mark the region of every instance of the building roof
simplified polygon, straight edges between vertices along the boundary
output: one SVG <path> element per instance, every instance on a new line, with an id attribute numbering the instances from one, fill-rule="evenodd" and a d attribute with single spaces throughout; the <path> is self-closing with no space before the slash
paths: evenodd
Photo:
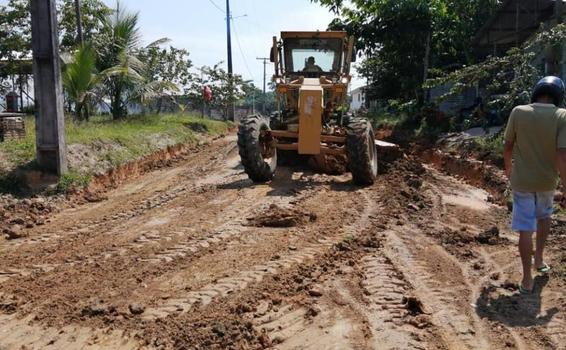
<path id="1" fill-rule="evenodd" d="M 555 19 L 557 1 L 566 2 L 563 0 L 503 0 L 497 11 L 484 25 L 478 32 L 474 38 L 473 43 L 478 52 L 497 54 L 506 52 L 509 48 L 520 45 L 528 39 L 539 29 L 541 24 Z"/>

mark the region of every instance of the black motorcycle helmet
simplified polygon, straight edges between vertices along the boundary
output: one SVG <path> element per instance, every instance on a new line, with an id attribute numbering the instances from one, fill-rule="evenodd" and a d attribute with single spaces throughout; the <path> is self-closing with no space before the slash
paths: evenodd
<path id="1" fill-rule="evenodd" d="M 555 106 L 560 107 L 563 105 L 565 92 L 565 85 L 563 81 L 559 78 L 554 76 L 547 76 L 539 81 L 534 87 L 531 99 L 531 103 L 535 103 L 539 97 L 544 96 L 551 97 Z"/>

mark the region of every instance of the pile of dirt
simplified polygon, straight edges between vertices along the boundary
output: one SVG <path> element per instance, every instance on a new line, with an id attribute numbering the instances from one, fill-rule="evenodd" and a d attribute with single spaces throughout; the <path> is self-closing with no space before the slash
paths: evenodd
<path id="1" fill-rule="evenodd" d="M 500 236 L 500 232 L 498 227 L 494 226 L 482 232 L 476 237 L 476 241 L 481 244 L 494 245 L 500 244 L 508 241 L 505 238 Z"/>
<path id="2" fill-rule="evenodd" d="M 397 185 L 392 192 L 395 199 L 394 203 L 400 206 L 392 211 L 399 213 L 408 211 L 412 213 L 420 212 L 431 207 L 431 203 L 428 198 L 424 195 L 422 189 L 426 175 L 426 169 L 413 156 L 399 159 L 390 165 L 387 176 L 391 178 L 393 183 Z"/>
<path id="3" fill-rule="evenodd" d="M 32 198 L 16 198 L 9 194 L 0 196 L 0 224 L 3 229 L 2 232 L 6 239 L 15 239 L 27 236 L 26 230 L 34 227 L 43 225 L 49 221 L 48 216 L 52 213 L 58 210 L 64 199 L 62 196 L 48 197 L 39 196 Z"/>
<path id="4" fill-rule="evenodd" d="M 294 227 L 316 221 L 317 215 L 311 212 L 295 208 L 283 208 L 273 203 L 268 209 L 252 217 L 248 218 L 248 223 L 250 226 L 261 227 L 272 227 L 277 228 Z"/>
<path id="5" fill-rule="evenodd" d="M 459 247 L 463 247 L 473 242 L 474 242 L 474 236 L 464 228 L 458 230 L 454 230 L 447 228 L 443 230 L 439 230 L 438 235 L 442 244 L 447 245 L 453 245 Z"/>

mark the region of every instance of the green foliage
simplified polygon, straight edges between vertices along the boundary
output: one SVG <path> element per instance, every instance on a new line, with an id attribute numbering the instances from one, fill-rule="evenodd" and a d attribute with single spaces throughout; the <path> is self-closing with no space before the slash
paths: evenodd
<path id="1" fill-rule="evenodd" d="M 0 5 L 0 48 L 0 60 L 4 60 L 11 61 L 19 59 L 27 58 L 31 56 L 31 31 L 30 0 L 8 0 L 5 5 Z M 74 0 L 62 0 L 58 2 L 58 16 L 60 40 L 62 48 L 67 50 L 73 47 L 77 44 L 76 39 L 76 17 L 74 5 Z M 112 12 L 101 0 L 81 0 L 81 17 L 85 39 L 89 40 L 101 30 L 102 23 L 100 17 Z"/>
<path id="2" fill-rule="evenodd" d="M 504 146 L 504 136 L 502 132 L 498 134 L 490 137 L 479 137 L 474 139 L 474 143 L 478 150 L 482 153 L 487 153 L 497 155 L 501 158 L 503 154 Z"/>
<path id="3" fill-rule="evenodd" d="M 501 115 L 507 116 L 515 105 L 529 103 L 531 89 L 543 73 L 533 63 L 536 54 L 550 47 L 554 47 L 566 40 L 566 26 L 558 25 L 551 29 L 540 32 L 521 47 L 512 49 L 504 57 L 492 57 L 483 62 L 465 67 L 461 69 L 438 78 L 428 81 L 425 86 L 429 88 L 450 83 L 452 87 L 448 93 L 440 97 L 440 100 L 461 93 L 465 88 L 476 87 L 479 83 L 486 84 L 487 105 L 491 108 L 500 111 Z"/>
<path id="4" fill-rule="evenodd" d="M 134 92 L 136 87 L 143 81 L 144 64 L 138 59 L 137 54 L 141 44 L 141 35 L 138 25 L 138 13 L 130 13 L 121 8 L 118 1 L 116 11 L 102 18 L 102 26 L 100 34 L 96 37 L 93 43 L 97 54 L 97 68 L 101 71 L 117 67 L 121 68 L 121 73 L 108 78 L 102 86 L 104 95 L 108 96 L 110 100 L 110 109 L 115 120 L 127 116 L 127 104 L 136 97 Z"/>
<path id="5" fill-rule="evenodd" d="M 164 147 L 163 139 L 167 141 L 167 145 L 192 142 L 196 140 L 196 133 L 206 133 L 206 135 L 215 136 L 226 133 L 231 124 L 197 117 L 184 114 L 172 114 L 170 115 L 158 115 L 132 116 L 118 120 L 113 120 L 111 116 L 93 116 L 90 121 L 79 122 L 71 119 L 66 121 L 66 140 L 68 145 L 79 144 L 89 145 L 96 144 L 104 144 L 111 145 L 105 153 L 101 155 L 114 167 L 147 155 Z M 21 187 L 23 180 L 20 173 L 13 169 L 33 167 L 35 155 L 35 134 L 34 119 L 30 117 L 26 119 L 26 138 L 19 140 L 13 140 L 0 143 L 0 159 L 6 159 L 8 164 L 0 164 L 0 192 L 14 192 L 13 189 Z M 61 179 L 58 187 L 61 191 L 65 191 L 77 185 L 82 185 L 88 181 L 91 172 L 80 172 L 71 165 L 70 173 Z"/>
<path id="6" fill-rule="evenodd" d="M 35 157 L 35 126 L 34 119 L 30 117 L 25 118 L 26 132 L 24 139 L 18 140 L 8 140 L 0 143 L 0 152 L 6 155 L 8 163 L 22 165 L 32 161 Z"/>
<path id="7" fill-rule="evenodd" d="M 184 49 L 180 49 L 170 46 L 167 48 L 162 48 L 157 45 L 151 45 L 140 52 L 139 56 L 140 60 L 146 64 L 146 77 L 151 81 L 168 81 L 181 86 L 188 85 L 193 76 L 190 71 L 193 62 L 188 58 L 189 52 Z"/>
<path id="8" fill-rule="evenodd" d="M 102 23 L 101 18 L 111 14 L 112 10 L 108 7 L 100 0 L 80 0 L 81 21 L 83 30 L 84 42 L 91 42 L 94 38 L 102 29 Z M 64 50 L 69 50 L 77 46 L 77 28 L 75 6 L 75 0 L 62 0 L 58 6 L 59 20 L 59 28 L 61 48 Z"/>
<path id="9" fill-rule="evenodd" d="M 5 60 L 9 62 L 24 58 L 29 57 L 31 50 L 31 19 L 29 13 L 30 8 L 28 0 L 8 0 L 5 5 L 0 5 L 0 39 L 0 60 Z"/>
<path id="10" fill-rule="evenodd" d="M 422 99 L 421 86 L 431 69 L 452 69 L 472 62 L 471 41 L 474 34 L 494 10 L 498 2 L 493 0 L 353 0 L 348 2 L 341 0 L 313 0 L 335 11 L 338 16 L 329 26 L 333 29 L 345 29 L 358 39 L 358 46 L 366 56 L 358 70 L 371 83 L 367 93 L 369 99 L 401 99 L 405 100 Z"/>
<path id="11" fill-rule="evenodd" d="M 176 91 L 189 85 L 189 84 L 194 77 L 190 70 L 192 66 L 192 61 L 188 58 L 189 52 L 184 49 L 180 49 L 170 46 L 167 48 L 162 48 L 157 45 L 151 45 L 140 51 L 139 59 L 146 64 L 145 77 L 149 85 L 153 84 L 155 95 L 158 98 L 156 103 L 147 105 L 152 113 L 160 113 L 162 108 L 163 96 L 167 95 L 176 102 L 175 97 L 171 94 L 172 90 Z M 174 89 L 168 89 L 172 83 L 176 88 Z"/>
<path id="12" fill-rule="evenodd" d="M 255 107 L 256 111 L 261 112 L 264 104 L 266 109 L 266 114 L 268 114 L 276 109 L 276 95 L 274 91 L 267 91 L 263 95 L 263 90 L 258 88 L 252 83 L 248 84 L 244 84 L 242 88 L 245 95 L 243 101 L 241 101 L 240 106 L 248 109 L 252 109 L 255 101 Z"/>
<path id="13" fill-rule="evenodd" d="M 391 129 L 395 128 L 399 124 L 403 123 L 406 118 L 406 115 L 392 114 L 386 111 L 377 111 L 375 112 L 369 112 L 367 116 L 375 127 L 378 129 Z"/>
<path id="14" fill-rule="evenodd" d="M 243 100 L 247 95 L 246 91 L 250 92 L 250 81 L 244 81 L 240 75 L 234 74 L 231 77 L 221 66 L 222 62 L 220 62 L 211 67 L 207 66 L 203 66 L 199 68 L 201 73 L 200 76 L 194 76 L 189 86 L 185 87 L 184 92 L 189 98 L 190 103 L 196 107 L 202 108 L 204 102 L 202 97 L 203 89 L 206 85 L 211 88 L 213 95 L 213 99 L 209 105 L 211 108 L 221 110 L 224 116 L 228 116 L 228 110 L 232 103 L 236 103 Z"/>
<path id="15" fill-rule="evenodd" d="M 67 63 L 62 76 L 63 84 L 66 94 L 70 101 L 75 104 L 75 113 L 77 120 L 85 119 L 88 120 L 88 114 L 86 114 L 87 109 L 82 107 L 88 107 L 89 100 L 95 95 L 95 91 L 101 80 L 101 76 L 96 73 L 96 58 L 94 50 L 90 44 L 86 44 L 78 48 L 73 55 L 71 62 Z"/>
<path id="16" fill-rule="evenodd" d="M 67 193 L 71 191 L 76 189 L 85 187 L 89 184 L 91 179 L 91 175 L 87 175 L 81 174 L 76 171 L 69 171 L 69 172 L 61 176 L 56 186 L 56 192 L 63 193 Z"/>

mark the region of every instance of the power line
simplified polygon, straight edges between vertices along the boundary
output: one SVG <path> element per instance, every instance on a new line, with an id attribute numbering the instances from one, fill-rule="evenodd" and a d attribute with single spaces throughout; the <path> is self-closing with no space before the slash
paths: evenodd
<path id="1" fill-rule="evenodd" d="M 237 31 L 235 22 L 233 20 L 233 27 L 236 40 L 237 44 L 246 68 L 251 78 L 255 81 L 254 75 L 252 74 L 242 49 L 241 45 Z"/>
<path id="2" fill-rule="evenodd" d="M 212 0 L 208 0 L 211 4 L 221 12 L 225 14 L 226 12 L 218 5 Z"/>

